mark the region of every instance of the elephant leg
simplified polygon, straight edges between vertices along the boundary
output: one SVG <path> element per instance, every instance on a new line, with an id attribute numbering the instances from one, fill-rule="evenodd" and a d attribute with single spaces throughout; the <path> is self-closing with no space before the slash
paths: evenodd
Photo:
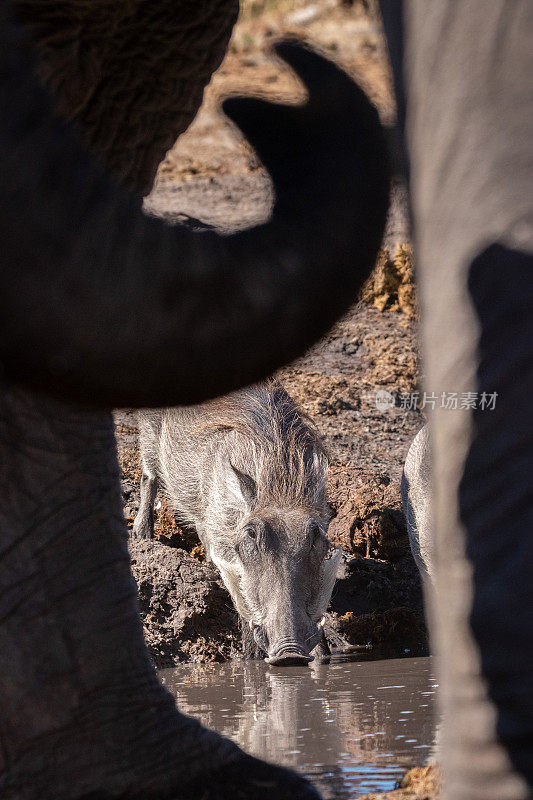
<path id="1" fill-rule="evenodd" d="M 83 410 L 8 388 L 0 396 L 0 795 L 7 800 L 72 800 L 80 798 L 170 798 L 227 798 L 318 797 L 306 782 L 289 772 L 269 766 L 244 754 L 235 745 L 177 712 L 173 699 L 159 683 L 145 647 L 127 548 L 127 533 L 122 514 L 118 467 L 111 414 Z"/>
<path id="2" fill-rule="evenodd" d="M 532 59 L 533 8 L 529 0 L 428 4 L 423 0 L 405 0 L 404 12 L 407 125 L 418 272 L 421 286 L 427 391 L 438 398 L 432 422 L 436 599 L 432 609 L 433 642 L 438 658 L 443 713 L 442 748 L 446 800 L 524 800 L 533 796 L 533 535 L 533 288 L 533 225 L 531 217 L 532 166 L 529 135 L 533 126 Z"/>
<path id="3" fill-rule="evenodd" d="M 133 534 L 140 538 L 149 539 L 153 538 L 154 528 L 154 505 L 157 493 L 158 485 L 158 480 L 156 476 L 147 471 L 144 465 L 140 483 L 140 503 L 138 512 L 133 525 Z"/>

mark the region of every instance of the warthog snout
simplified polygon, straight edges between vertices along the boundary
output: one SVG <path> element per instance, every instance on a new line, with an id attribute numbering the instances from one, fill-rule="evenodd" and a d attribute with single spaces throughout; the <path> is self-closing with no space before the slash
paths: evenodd
<path id="1" fill-rule="evenodd" d="M 297 665 L 306 665 L 315 659 L 310 653 L 318 643 L 321 637 L 321 632 L 319 627 L 312 624 L 316 631 L 306 638 L 303 642 L 293 637 L 277 638 L 271 645 L 268 640 L 268 636 L 265 630 L 262 626 L 255 626 L 251 624 L 257 644 L 268 654 L 264 661 L 272 665 L 284 666 Z"/>
<path id="2" fill-rule="evenodd" d="M 315 631 L 303 642 L 288 639 L 276 641 L 273 646 L 269 647 L 266 662 L 272 665 L 282 666 L 301 665 L 306 665 L 315 659 L 310 653 L 318 643 L 321 637 L 321 632 L 319 627 L 314 625 Z"/>
<path id="3" fill-rule="evenodd" d="M 290 545 L 280 522 L 266 526 L 251 539 L 255 552 L 254 558 L 245 565 L 241 580 L 243 591 L 250 606 L 255 612 L 250 622 L 255 641 L 265 655 L 267 663 L 274 665 L 305 665 L 314 660 L 311 653 L 322 638 L 322 620 L 324 599 L 320 600 L 323 581 L 323 566 L 328 547 L 327 540 L 313 519 L 298 519 L 295 513 L 290 530 L 299 529 L 298 534 Z M 328 586 L 326 604 L 330 592 Z M 254 532 L 259 530 L 257 523 Z"/>
<path id="4" fill-rule="evenodd" d="M 282 666 L 305 665 L 314 660 L 314 657 L 310 655 L 306 655 L 289 649 L 288 651 L 282 651 L 265 659 L 269 664 L 277 666 Z"/>

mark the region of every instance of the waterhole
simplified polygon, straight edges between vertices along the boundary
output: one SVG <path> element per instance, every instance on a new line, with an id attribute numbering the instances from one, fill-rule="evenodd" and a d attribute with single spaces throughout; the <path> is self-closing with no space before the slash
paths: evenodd
<path id="1" fill-rule="evenodd" d="M 436 682 L 431 658 L 408 658 L 404 659 L 359 662 L 333 661 L 328 665 L 276 668 L 259 661 L 226 663 L 222 665 L 191 664 L 160 671 L 161 682 L 176 696 L 180 710 L 230 738 L 251 754 L 297 770 L 307 776 L 328 800 L 346 800 L 369 792 L 391 790 L 407 769 L 425 764 L 434 753 L 436 728 L 435 705 Z"/>

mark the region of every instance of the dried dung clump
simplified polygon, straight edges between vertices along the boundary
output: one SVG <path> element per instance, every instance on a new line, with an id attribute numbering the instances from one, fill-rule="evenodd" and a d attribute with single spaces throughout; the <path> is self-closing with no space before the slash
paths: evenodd
<path id="1" fill-rule="evenodd" d="M 367 369 L 363 380 L 371 386 L 378 386 L 389 387 L 392 392 L 409 393 L 418 390 L 420 371 L 418 351 L 408 346 L 404 340 L 392 334 L 379 335 L 374 329 L 362 337 L 362 345 L 366 353 Z"/>
<path id="2" fill-rule="evenodd" d="M 333 467 L 328 483 L 328 497 L 335 514 L 329 528 L 328 535 L 332 542 L 341 546 L 347 556 L 359 555 L 367 558 L 371 557 L 396 562 L 407 554 L 409 546 L 401 504 L 400 487 L 398 483 L 391 482 L 387 474 L 367 470 L 363 471 L 348 467 L 340 468 Z"/>
<path id="3" fill-rule="evenodd" d="M 438 767 L 434 765 L 429 765 L 424 767 L 417 767 L 410 770 L 399 783 L 399 789 L 409 789 L 421 800 L 431 800 L 437 796 L 441 788 L 441 777 Z"/>
<path id="4" fill-rule="evenodd" d="M 361 299 L 366 303 L 372 305 L 381 311 L 390 310 L 402 312 L 411 319 L 417 316 L 417 303 L 413 272 L 412 247 L 408 244 L 398 244 L 392 258 L 388 249 L 381 249 L 375 268 L 361 291 Z"/>

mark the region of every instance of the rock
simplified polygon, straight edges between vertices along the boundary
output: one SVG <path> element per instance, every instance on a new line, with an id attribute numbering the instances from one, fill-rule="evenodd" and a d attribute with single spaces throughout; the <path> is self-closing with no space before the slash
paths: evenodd
<path id="1" fill-rule="evenodd" d="M 152 658 L 157 667 L 172 666 L 182 661 L 203 662 L 221 662 L 238 656 L 240 652 L 240 632 L 237 614 L 216 569 L 212 564 L 201 563 L 182 549 L 166 546 L 157 542 L 130 538 L 129 545 L 133 573 L 138 585 L 140 607 L 146 641 Z"/>

